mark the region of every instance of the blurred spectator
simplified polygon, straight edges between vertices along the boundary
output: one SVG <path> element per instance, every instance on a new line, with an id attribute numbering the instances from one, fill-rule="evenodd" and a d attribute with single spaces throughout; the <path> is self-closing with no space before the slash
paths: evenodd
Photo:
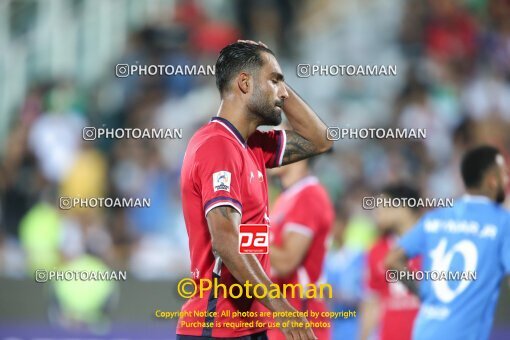
<path id="1" fill-rule="evenodd" d="M 376 207 L 377 223 L 380 233 L 380 237 L 367 253 L 366 260 L 365 290 L 360 310 L 361 319 L 360 339 L 370 339 L 375 335 L 376 339 L 387 340 L 394 340 L 398 339 L 405 340 L 411 339 L 414 320 L 418 312 L 420 302 L 417 296 L 413 295 L 400 281 L 395 282 L 389 281 L 384 262 L 397 237 L 411 229 L 420 217 L 419 209 L 404 207 L 395 208 L 385 207 Z M 410 186 L 402 184 L 396 184 L 383 188 L 382 194 L 385 198 L 396 199 L 420 199 L 420 194 Z M 413 271 L 421 269 L 421 258 L 410 260 L 408 266 Z"/>
<path id="2" fill-rule="evenodd" d="M 332 247 L 330 253 L 326 259 L 326 281 L 333 286 L 333 299 L 330 303 L 330 310 L 335 312 L 356 311 L 356 317 L 345 319 L 337 319 L 331 320 L 332 328 L 332 339 L 358 340 L 359 336 L 359 307 L 362 297 L 362 286 L 364 258 L 364 249 L 351 240 L 346 240 L 346 231 L 348 216 L 339 214 L 333 229 Z"/>
<path id="3" fill-rule="evenodd" d="M 116 302 L 118 295 L 116 291 L 116 281 L 98 280 L 59 280 L 52 282 L 52 289 L 53 299 L 49 314 L 50 320 L 57 325 L 69 329 L 85 329 L 97 334 L 107 333 L 109 324 L 109 314 Z M 100 259 L 87 255 L 78 256 L 59 268 L 64 271 L 82 272 L 93 273 L 107 273 L 109 269 Z"/>
<path id="4" fill-rule="evenodd" d="M 41 202 L 34 205 L 23 218 L 20 224 L 20 241 L 27 257 L 27 271 L 31 274 L 36 270 L 51 270 L 59 265 L 61 261 L 59 249 L 60 250 L 62 232 L 61 217 L 53 206 L 45 202 Z"/>

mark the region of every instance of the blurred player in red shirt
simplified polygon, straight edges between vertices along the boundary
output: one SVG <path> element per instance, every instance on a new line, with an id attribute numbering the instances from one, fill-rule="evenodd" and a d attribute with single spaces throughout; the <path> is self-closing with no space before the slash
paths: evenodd
<path id="1" fill-rule="evenodd" d="M 386 257 L 398 237 L 414 226 L 420 216 L 419 208 L 400 207 L 396 208 L 388 207 L 378 207 L 376 210 L 377 224 L 382 235 L 370 250 L 367 257 L 366 294 L 359 313 L 361 317 L 361 340 L 373 339 L 373 333 L 378 332 L 376 339 L 385 340 L 411 340 L 413 324 L 419 308 L 419 299 L 406 288 L 400 281 L 389 283 L 386 279 L 386 270 L 384 263 Z M 419 193 L 414 189 L 405 185 L 396 185 L 385 188 L 382 192 L 382 196 L 393 198 L 412 198 L 416 199 L 420 198 Z M 420 259 L 409 261 L 408 267 L 412 270 L 417 270 L 421 268 Z"/>
<path id="2" fill-rule="evenodd" d="M 223 48 L 216 64 L 215 75 L 221 98 L 218 115 L 194 134 L 187 147 L 181 171 L 181 189 L 184 218 L 189 238 L 192 278 L 198 286 L 201 279 L 217 280 L 228 288 L 234 284 L 251 284 L 250 296 L 254 296 L 253 286 L 264 285 L 269 292 L 272 283 L 269 278 L 269 254 L 241 254 L 239 250 L 239 224 L 269 224 L 266 169 L 292 163 L 321 153 L 330 149 L 333 143 L 326 138 L 326 126 L 309 106 L 286 84 L 280 67 L 272 51 L 260 43 L 240 41 Z M 222 295 L 221 290 L 217 297 L 212 290 L 206 291 L 202 298 L 197 293 L 185 303 L 177 327 L 177 340 L 192 339 L 230 338 L 246 340 L 267 340 L 266 330 L 268 326 L 261 327 L 250 324 L 257 319 L 250 315 L 265 311 L 293 313 L 297 310 L 284 298 L 248 298 L 246 293 L 238 298 Z M 316 339 L 312 330 L 290 325 L 308 321 L 303 317 L 292 315 L 279 318 L 277 322 L 290 324 L 283 330 L 290 339 Z M 256 129 L 261 125 L 278 126 L 282 119 L 283 111 L 293 129 L 262 132 Z M 234 312 L 246 312 L 247 316 L 234 316 Z M 197 312 L 208 312 L 205 317 Z"/>
<path id="3" fill-rule="evenodd" d="M 311 283 L 318 284 L 322 281 L 324 259 L 327 251 L 327 243 L 334 220 L 334 209 L 327 192 L 316 177 L 310 174 L 309 161 L 306 160 L 272 170 L 272 173 L 280 178 L 284 190 L 275 203 L 271 216 L 271 238 L 270 253 L 272 280 L 280 285 L 287 284 L 300 284 L 304 286 Z M 301 299 L 297 297 L 291 298 L 289 289 L 287 298 L 294 308 L 302 312 L 309 311 L 322 312 L 328 310 L 325 301 L 321 299 Z M 331 328 L 313 328 L 315 335 L 320 339 L 326 340 L 331 338 Z M 270 340 L 285 339 L 284 333 L 277 329 L 272 329 L 267 332 Z M 314 322 L 324 321 L 330 323 L 330 319 L 308 317 L 309 321 Z"/>

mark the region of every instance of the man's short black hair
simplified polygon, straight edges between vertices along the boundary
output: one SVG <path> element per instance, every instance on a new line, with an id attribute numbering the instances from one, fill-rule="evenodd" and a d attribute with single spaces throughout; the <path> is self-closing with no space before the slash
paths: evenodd
<path id="1" fill-rule="evenodd" d="M 415 188 L 408 184 L 399 183 L 401 184 L 392 184 L 385 187 L 381 190 L 381 194 L 390 198 L 405 199 L 410 200 L 408 199 L 413 199 L 417 202 L 421 197 L 420 192 Z M 419 210 L 418 205 L 412 205 L 412 210 Z"/>
<path id="2" fill-rule="evenodd" d="M 492 146 L 484 145 L 470 150 L 464 155 L 461 164 L 461 174 L 466 188 L 478 188 L 482 183 L 483 177 L 488 170 L 496 164 L 496 156 L 500 153 L 498 149 Z"/>
<path id="3" fill-rule="evenodd" d="M 274 53 L 269 49 L 262 46 L 249 43 L 237 42 L 224 47 L 221 51 L 215 66 L 216 84 L 222 96 L 231 79 L 243 70 L 255 69 L 263 66 L 262 52 L 266 52 L 274 55 Z"/>

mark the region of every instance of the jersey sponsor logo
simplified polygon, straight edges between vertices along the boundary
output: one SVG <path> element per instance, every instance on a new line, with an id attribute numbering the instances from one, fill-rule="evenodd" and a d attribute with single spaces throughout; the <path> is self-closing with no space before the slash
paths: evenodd
<path id="1" fill-rule="evenodd" d="M 265 224 L 241 224 L 239 227 L 239 253 L 244 254 L 267 254 L 269 249 L 269 225 Z"/>
<path id="2" fill-rule="evenodd" d="M 220 171 L 213 174 L 213 184 L 214 192 L 219 191 L 217 190 L 222 190 L 230 192 L 231 177 L 231 173 L 227 171 Z"/>
<path id="3" fill-rule="evenodd" d="M 258 180 L 259 182 L 263 182 L 263 175 L 261 171 L 257 170 L 258 176 Z"/>

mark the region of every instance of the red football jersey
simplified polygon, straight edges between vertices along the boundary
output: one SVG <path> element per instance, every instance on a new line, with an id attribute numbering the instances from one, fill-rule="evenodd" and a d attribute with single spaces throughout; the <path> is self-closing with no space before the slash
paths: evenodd
<path id="1" fill-rule="evenodd" d="M 379 339 L 384 340 L 408 340 L 412 338 L 412 331 L 415 318 L 419 309 L 420 303 L 418 297 L 410 293 L 402 282 L 398 282 L 390 283 L 386 281 L 386 270 L 384 263 L 386 257 L 392 247 L 394 240 L 392 236 L 387 236 L 378 240 L 371 249 L 368 254 L 368 262 L 367 283 L 368 289 L 379 296 L 381 303 L 381 318 L 379 334 Z M 421 268 L 420 258 L 409 261 L 408 266 L 411 271 L 418 270 Z"/>
<path id="2" fill-rule="evenodd" d="M 294 272 L 283 278 L 272 276 L 273 282 L 281 285 L 298 283 L 304 285 L 311 283 L 317 284 L 321 283 L 323 264 L 327 248 L 328 237 L 334 221 L 334 209 L 327 192 L 321 185 L 316 177 L 308 176 L 297 182 L 281 194 L 275 203 L 271 216 L 271 229 L 272 245 L 281 245 L 283 241 L 283 235 L 288 231 L 294 231 L 311 237 L 312 241 L 302 263 Z M 328 310 L 324 300 L 316 299 L 299 299 L 286 296 L 290 303 L 298 310 L 303 311 L 309 310 L 320 312 Z M 314 329 L 315 335 L 322 339 L 330 339 L 330 329 L 325 327 Z M 285 339 L 283 333 L 275 329 L 269 333 L 269 339 Z M 309 321 L 316 322 L 321 321 L 330 322 L 331 320 L 323 318 L 313 319 L 309 318 Z"/>
<path id="3" fill-rule="evenodd" d="M 189 142 L 184 158 L 181 173 L 181 189 L 184 218 L 189 238 L 192 275 L 198 286 L 200 278 L 218 278 L 219 282 L 228 286 L 234 283 L 238 283 L 223 263 L 221 259 L 213 254 L 210 234 L 206 218 L 207 213 L 212 209 L 219 206 L 228 205 L 239 211 L 242 223 L 269 224 L 266 168 L 281 166 L 286 140 L 285 132 L 281 130 L 265 132 L 255 131 L 246 143 L 238 130 L 227 120 L 220 117 L 213 117 L 209 123 L 197 131 Z M 263 328 L 219 327 L 225 323 L 250 322 L 254 318 L 231 317 L 233 311 L 252 311 L 257 313 L 268 310 L 258 301 L 244 297 L 236 299 L 223 297 L 221 288 L 218 298 L 213 298 L 213 294 L 207 293 L 202 299 L 198 295 L 191 298 L 183 305 L 182 311 L 192 314 L 179 319 L 176 334 L 215 337 L 239 337 L 263 331 Z M 265 270 L 269 275 L 269 258 L 267 254 L 258 254 L 257 257 Z M 195 316 L 196 311 L 217 311 L 217 318 Z M 196 327 L 201 323 L 205 323 L 205 327 Z"/>

